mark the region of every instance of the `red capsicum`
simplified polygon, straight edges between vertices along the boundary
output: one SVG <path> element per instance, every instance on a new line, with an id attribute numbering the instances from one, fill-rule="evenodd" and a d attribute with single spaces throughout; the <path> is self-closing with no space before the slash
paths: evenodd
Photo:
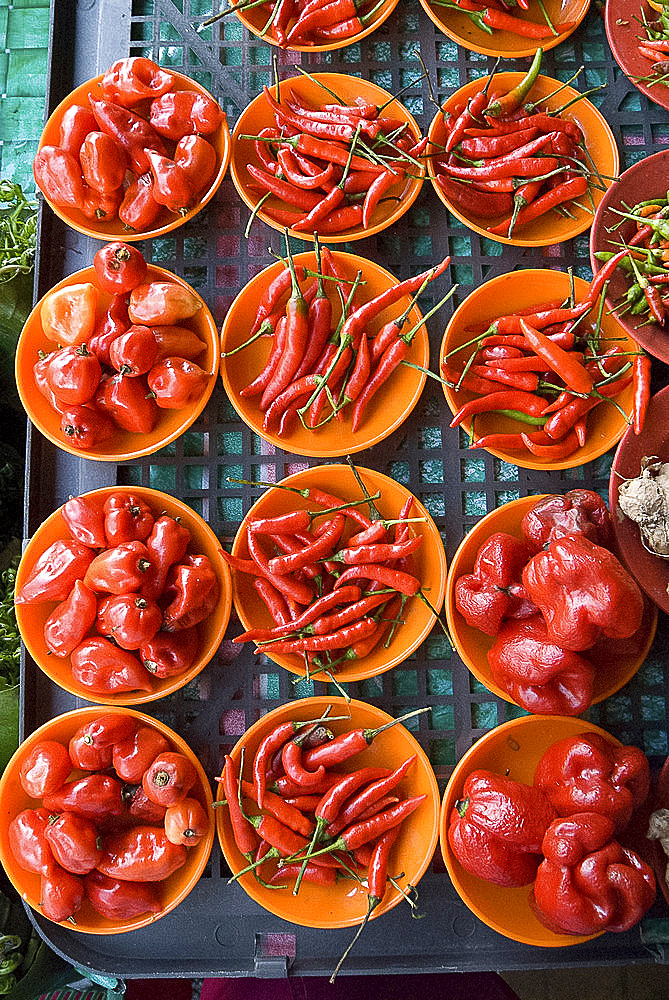
<path id="1" fill-rule="evenodd" d="M 72 535 L 82 544 L 92 548 L 104 548 L 107 544 L 107 540 L 104 530 L 104 518 L 102 505 L 93 498 L 88 496 L 69 497 L 61 509 L 61 515 Z"/>
<path id="2" fill-rule="evenodd" d="M 114 546 L 134 541 L 144 542 L 151 533 L 154 523 L 154 519 L 151 509 L 140 497 L 133 494 L 111 494 L 104 503 L 104 531 L 107 545 Z"/>
<path id="3" fill-rule="evenodd" d="M 95 821 L 109 815 L 118 816 L 123 813 L 123 804 L 121 796 L 122 783 L 113 776 L 95 773 L 68 782 L 52 793 L 43 796 L 43 805 L 50 813 L 68 811 Z"/>
<path id="4" fill-rule="evenodd" d="M 150 566 L 149 551 L 141 541 L 130 541 L 105 550 L 93 559 L 86 571 L 83 582 L 93 591 L 120 595 L 138 591 Z"/>
<path id="5" fill-rule="evenodd" d="M 515 615 L 528 607 L 525 591 L 520 582 L 523 568 L 534 552 L 526 543 L 507 533 L 497 532 L 488 538 L 478 551 L 472 573 L 459 577 L 455 585 L 456 606 L 469 625 L 479 629 L 489 635 L 497 635 L 504 619 Z"/>
<path id="6" fill-rule="evenodd" d="M 613 837 L 615 826 L 613 820 L 594 812 L 580 812 L 569 817 L 555 820 L 547 830 L 542 847 L 544 859 L 539 867 L 533 889 L 533 907 L 538 917 L 554 931 L 576 935 L 591 935 L 604 931 L 623 932 L 635 925 L 654 902 L 656 891 L 655 879 L 651 869 L 635 852 L 620 845 Z"/>
<path id="7" fill-rule="evenodd" d="M 97 612 L 97 601 L 95 595 L 81 580 L 77 580 L 66 600 L 58 605 L 48 617 L 44 625 L 44 637 L 47 648 L 54 656 L 67 657 L 79 645 L 94 623 Z"/>
<path id="8" fill-rule="evenodd" d="M 218 578 L 210 561 L 206 555 L 186 555 L 182 562 L 172 567 L 168 576 L 165 592 L 170 601 L 163 611 L 163 630 L 168 631 L 179 631 L 193 627 L 208 617 L 218 602 L 220 591 Z"/>
<path id="9" fill-rule="evenodd" d="M 460 864 L 470 873 L 498 885 L 509 886 L 523 886 L 533 881 L 540 859 L 541 844 L 545 833 L 555 814 L 552 807 L 539 789 L 482 769 L 471 773 L 465 781 L 460 799 L 456 803 L 451 814 L 448 833 L 449 843 Z"/>
<path id="10" fill-rule="evenodd" d="M 129 830 L 111 835 L 105 838 L 101 857 L 96 868 L 109 877 L 132 882 L 147 882 L 162 881 L 183 865 L 187 856 L 187 850 L 184 846 L 172 844 L 163 830 L 153 826 L 139 825 Z"/>
<path id="11" fill-rule="evenodd" d="M 104 74 L 101 84 L 103 97 L 107 100 L 125 107 L 132 107 L 146 100 L 158 98 L 170 90 L 174 83 L 174 76 L 146 57 L 127 57 L 115 61 Z"/>
<path id="12" fill-rule="evenodd" d="M 160 754 L 169 750 L 169 743 L 163 735 L 150 726 L 140 725 L 132 735 L 114 745 L 112 757 L 113 766 L 116 772 L 123 781 L 136 783 L 140 782 L 144 773 L 150 765 Z"/>
<path id="13" fill-rule="evenodd" d="M 223 120 L 225 114 L 212 98 L 194 91 L 173 91 L 163 95 L 152 102 L 150 112 L 150 123 L 154 130 L 161 135 L 177 142 L 184 136 L 191 134 L 209 135 L 216 131 Z"/>
<path id="14" fill-rule="evenodd" d="M 532 601 L 537 605 L 545 620 L 549 639 L 567 650 L 577 651 L 587 649 L 603 634 L 612 638 L 625 638 L 634 634 L 640 626 L 643 612 L 643 600 L 638 586 L 614 554 L 581 535 L 570 535 L 554 540 L 547 550 L 540 552 L 531 559 L 523 571 L 523 582 Z"/>
<path id="15" fill-rule="evenodd" d="M 611 517 L 605 502 L 598 494 L 590 490 L 574 489 L 563 495 L 550 495 L 540 500 L 524 515 L 521 525 L 523 536 L 537 550 L 547 546 L 556 539 L 565 535 L 583 535 L 592 542 L 607 548 L 611 547 L 613 540 L 613 533 Z"/>
<path id="16" fill-rule="evenodd" d="M 559 816 L 568 816 L 576 812 L 594 812 L 607 816 L 614 821 L 616 830 L 621 831 L 628 823 L 634 810 L 646 800 L 650 785 L 649 763 L 642 750 L 634 746 L 621 746 L 597 733 L 584 732 L 558 741 L 549 747 L 537 765 L 533 783 L 544 792 Z"/>
<path id="17" fill-rule="evenodd" d="M 83 641 L 71 654 L 72 675 L 74 680 L 93 692 L 100 694 L 110 694 L 133 690 L 152 691 L 150 676 L 136 657 L 131 652 L 121 649 L 103 637 L 93 637 Z"/>
<path id="18" fill-rule="evenodd" d="M 540 714 L 578 715 L 591 705 L 595 670 L 589 660 L 577 653 L 563 649 L 550 638 L 543 620 L 538 614 L 523 620 L 505 622 L 488 654 L 488 661 L 494 682 L 527 711 Z"/>
<path id="19" fill-rule="evenodd" d="M 174 676 L 183 673 L 191 667 L 195 660 L 199 647 L 199 633 L 197 627 L 193 627 L 176 632 L 167 632 L 159 631 L 149 640 L 142 643 L 139 648 L 139 654 L 144 666 L 152 676 L 159 678 Z"/>
<path id="20" fill-rule="evenodd" d="M 162 908 L 159 890 L 155 883 L 131 882 L 110 877 L 95 869 L 84 878 L 84 888 L 86 897 L 93 908 L 105 918 L 114 921 L 127 920 L 145 913 L 159 913 Z"/>
<path id="21" fill-rule="evenodd" d="M 85 575 L 94 557 L 94 552 L 88 547 L 77 540 L 59 540 L 50 545 L 38 559 L 33 568 L 15 596 L 15 604 L 36 603 L 50 601 L 64 601 L 69 595 L 76 581 Z"/>

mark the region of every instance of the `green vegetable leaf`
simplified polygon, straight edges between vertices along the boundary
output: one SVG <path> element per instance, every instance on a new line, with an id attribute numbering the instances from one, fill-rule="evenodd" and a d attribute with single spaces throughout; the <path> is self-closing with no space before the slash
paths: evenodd
<path id="1" fill-rule="evenodd" d="M 36 243 L 37 213 L 37 203 L 26 198 L 20 184 L 5 179 L 0 181 L 0 282 L 10 281 L 20 274 L 29 274 L 33 271 Z"/>

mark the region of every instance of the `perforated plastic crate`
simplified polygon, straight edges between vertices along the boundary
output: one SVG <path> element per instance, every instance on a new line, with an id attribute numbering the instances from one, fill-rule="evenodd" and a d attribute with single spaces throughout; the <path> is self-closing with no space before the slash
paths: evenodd
<path id="1" fill-rule="evenodd" d="M 57 0 L 53 9 L 49 108 L 70 90 L 123 55 L 146 55 L 196 78 L 211 90 L 226 109 L 231 123 L 270 78 L 272 55 L 277 54 L 281 73 L 290 76 L 296 63 L 365 76 L 394 93 L 405 88 L 402 99 L 426 131 L 434 112 L 416 53 L 420 50 L 440 102 L 466 81 L 488 73 L 493 61 L 461 49 L 438 33 L 415 0 L 402 0 L 390 21 L 362 43 L 324 56 L 286 54 L 258 42 L 231 16 L 199 34 L 194 28 L 212 14 L 211 0 L 141 0 L 130 7 L 129 0 Z M 227 885 L 227 870 L 216 845 L 206 873 L 181 907 L 151 927 L 115 938 L 80 935 L 37 917 L 40 930 L 54 948 L 78 965 L 123 977 L 329 974 L 349 937 L 350 931 L 314 931 L 284 923 L 262 910 L 236 885 Z M 26 535 L 71 494 L 114 483 L 150 485 L 182 497 L 228 542 L 259 490 L 229 483 L 226 478 L 274 480 L 314 462 L 273 449 L 241 423 L 219 384 L 203 416 L 187 434 L 159 454 L 117 467 L 73 459 L 32 431 L 29 446 Z M 660 905 L 634 930 L 570 948 L 543 950 L 517 944 L 494 933 L 473 917 L 454 892 L 438 854 L 420 885 L 420 907 L 426 918 L 417 922 L 403 905 L 368 926 L 343 972 L 362 973 L 524 968 L 665 961 L 669 927 Z M 606 495 L 611 455 L 581 469 L 555 474 L 524 471 L 481 452 L 472 457 L 458 431 L 448 429 L 447 409 L 440 387 L 429 379 L 420 402 L 407 422 L 386 441 L 356 457 L 359 463 L 381 470 L 408 486 L 425 504 L 440 528 L 449 560 L 464 533 L 486 512 L 518 496 L 588 486 Z M 350 695 L 381 705 L 393 714 L 429 704 L 433 711 L 414 720 L 413 730 L 428 753 L 442 788 L 458 758 L 484 732 L 517 712 L 476 683 L 436 629 L 408 661 L 377 679 L 349 685 Z M 392 229 L 348 247 L 406 278 L 451 252 L 450 281 L 459 283 L 455 304 L 488 277 L 525 266 L 571 267 L 590 278 L 587 234 L 564 245 L 531 251 L 509 247 L 473 235 L 449 215 L 426 183 L 415 205 Z M 188 740 L 213 778 L 224 753 L 259 715 L 297 695 L 324 692 L 324 685 L 291 684 L 291 675 L 225 640 L 216 658 L 187 689 L 149 707 Z M 220 322 L 240 286 L 272 260 L 268 248 L 280 249 L 280 235 L 256 222 L 247 241 L 242 235 L 249 214 L 227 179 L 211 205 L 186 227 L 143 247 L 147 257 L 182 275 L 198 289 Z M 614 130 L 624 167 L 669 143 L 669 115 L 634 90 L 612 60 L 599 13 L 594 8 L 576 34 L 545 56 L 544 73 L 567 80 L 582 64 L 581 87 L 604 86 L 594 98 Z M 622 740 L 642 746 L 656 766 L 667 754 L 669 671 L 666 667 L 669 632 L 662 614 L 658 637 L 642 670 L 624 690 L 587 714 Z M 89 264 L 98 245 L 67 230 L 48 209 L 42 213 L 38 294 L 44 294 L 62 275 Z M 23 727 L 27 733 L 51 715 L 77 706 L 78 701 L 58 690 L 27 660 L 24 677 Z M 450 306 L 428 323 L 432 358 L 436 356 Z M 665 366 L 655 363 L 657 387 L 665 383 Z M 527 59 L 509 65 L 523 69 Z"/>

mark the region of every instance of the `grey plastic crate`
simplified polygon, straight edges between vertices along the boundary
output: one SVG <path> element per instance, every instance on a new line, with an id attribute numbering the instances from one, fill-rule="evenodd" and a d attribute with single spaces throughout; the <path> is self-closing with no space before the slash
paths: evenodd
<path id="1" fill-rule="evenodd" d="M 464 51 L 436 31 L 416 0 L 402 0 L 389 22 L 361 43 L 325 56 L 284 54 L 252 38 L 232 16 L 200 35 L 194 28 L 212 13 L 208 0 L 124 0 L 53 0 L 49 105 L 51 111 L 70 89 L 126 54 L 146 55 L 195 77 L 209 88 L 227 110 L 230 124 L 270 78 L 272 55 L 276 53 L 282 75 L 292 75 L 295 64 L 363 76 L 394 92 L 407 87 L 402 98 L 425 131 L 434 113 L 416 54 L 419 48 L 440 100 L 491 68 L 492 60 Z M 205 873 L 182 906 L 152 926 L 124 935 L 103 937 L 79 934 L 32 915 L 50 946 L 76 965 L 119 977 L 324 975 L 330 972 L 350 937 L 350 930 L 320 931 L 297 927 L 270 916 L 227 879 L 228 874 L 217 844 Z M 114 483 L 151 485 L 185 499 L 227 542 L 259 491 L 227 483 L 226 477 L 274 480 L 314 462 L 273 449 L 241 423 L 219 385 L 201 418 L 187 434 L 158 455 L 116 466 L 78 460 L 56 449 L 35 430 L 29 436 L 26 535 L 71 494 Z M 438 853 L 420 885 L 420 922 L 402 905 L 369 926 L 346 963 L 343 973 L 408 973 L 661 962 L 668 960 L 669 922 L 660 903 L 634 930 L 565 949 L 536 949 L 504 939 L 474 918 L 453 890 Z M 431 381 L 410 418 L 391 438 L 356 457 L 358 461 L 393 476 L 421 498 L 439 526 L 449 559 L 466 531 L 486 512 L 521 495 L 587 486 L 606 494 L 611 454 L 584 468 L 554 474 L 525 471 L 481 453 L 472 458 L 458 432 L 448 428 L 447 410 L 440 387 Z M 481 734 L 518 713 L 475 681 L 437 630 L 408 661 L 381 677 L 347 686 L 351 695 L 377 704 L 394 714 L 429 703 L 433 712 L 417 719 L 414 732 L 430 756 L 442 790 L 456 761 Z M 390 230 L 343 248 L 368 256 L 403 278 L 452 253 L 449 281 L 459 283 L 456 302 L 487 278 L 523 266 L 573 267 L 576 273 L 590 278 L 587 234 L 558 247 L 520 250 L 477 237 L 448 215 L 426 182 L 413 208 Z M 212 778 L 224 753 L 259 715 L 296 695 L 290 677 L 267 660 L 225 641 L 211 665 L 186 689 L 148 708 L 188 740 Z M 219 323 L 240 287 L 272 259 L 267 248 L 280 249 L 280 235 L 257 222 L 248 241 L 242 235 L 249 214 L 227 179 L 212 203 L 190 224 L 143 247 L 146 257 L 179 273 L 199 289 Z M 594 8 L 578 32 L 545 56 L 544 73 L 566 79 L 585 64 L 582 86 L 605 85 L 595 100 L 614 130 L 624 167 L 669 143 L 669 115 L 635 91 L 612 60 L 599 13 Z M 587 716 L 623 740 L 642 746 L 656 767 L 667 754 L 669 671 L 665 666 L 669 635 L 664 614 L 645 667 L 623 691 L 589 711 Z M 63 275 L 90 264 L 98 244 L 66 229 L 47 208 L 41 218 L 38 290 L 41 296 Z M 23 671 L 22 726 L 26 734 L 48 718 L 84 703 L 55 688 L 28 658 Z M 429 322 L 431 354 L 436 359 L 447 312 Z M 653 375 L 658 388 L 666 383 L 665 366 L 656 361 Z M 300 694 L 325 693 L 325 685 L 300 685 Z M 508 64 L 521 70 L 528 59 Z M 450 286 L 445 278 L 435 294 Z"/>

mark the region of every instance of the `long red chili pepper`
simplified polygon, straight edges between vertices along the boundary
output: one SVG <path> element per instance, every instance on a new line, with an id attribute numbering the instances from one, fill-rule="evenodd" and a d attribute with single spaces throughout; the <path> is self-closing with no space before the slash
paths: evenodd
<path id="1" fill-rule="evenodd" d="M 292 739 L 284 744 L 282 752 L 282 762 L 286 775 L 306 792 L 319 785 L 325 773 L 324 765 L 320 765 L 313 771 L 307 770 L 302 763 L 302 751 L 301 746 L 297 739 Z"/>
<path id="2" fill-rule="evenodd" d="M 240 852 L 250 861 L 257 846 L 257 837 L 253 828 L 242 812 L 238 796 L 238 779 L 235 764 L 230 756 L 226 754 L 223 771 L 223 788 L 228 808 L 235 843 Z"/>
<path id="3" fill-rule="evenodd" d="M 343 531 L 345 524 L 345 517 L 340 513 L 334 516 L 328 524 L 326 530 L 312 543 L 303 547 L 300 551 L 271 558 L 268 564 L 269 569 L 272 574 L 284 574 L 293 572 L 313 562 L 326 557 L 332 553 Z"/>
<path id="4" fill-rule="evenodd" d="M 520 326 L 530 348 L 555 372 L 559 374 L 565 384 L 576 392 L 586 394 L 592 390 L 594 383 L 593 377 L 576 357 L 573 352 L 567 352 L 552 342 L 523 318 L 520 318 Z"/>
<path id="5" fill-rule="evenodd" d="M 280 576 L 271 572 L 269 565 L 269 558 L 263 549 L 256 535 L 252 532 L 247 531 L 247 546 L 252 559 L 258 569 L 285 597 L 293 600 L 302 605 L 309 605 L 313 598 L 313 589 L 287 573 Z"/>
<path id="6" fill-rule="evenodd" d="M 583 195 L 587 191 L 588 183 L 587 177 L 577 176 L 558 185 L 536 199 L 517 213 L 516 226 L 520 226 L 535 220 L 560 204 Z M 488 227 L 489 233 L 497 235 L 505 235 L 506 231 L 511 220 L 510 219 L 493 227 Z"/>
<path id="7" fill-rule="evenodd" d="M 234 638 L 232 642 L 241 642 L 252 640 L 277 638 L 299 630 L 303 628 L 320 618 L 325 612 L 338 605 L 351 601 L 355 602 L 360 598 L 361 590 L 355 584 L 324 595 L 311 604 L 298 618 L 291 620 L 284 625 L 273 629 L 252 629 Z"/>
<path id="8" fill-rule="evenodd" d="M 393 771 L 372 781 L 360 792 L 349 799 L 340 810 L 328 827 L 328 836 L 335 837 L 355 820 L 361 817 L 364 812 L 374 805 L 396 787 L 411 768 L 417 759 L 416 755 L 412 755 Z"/>
<path id="9" fill-rule="evenodd" d="M 416 715 L 425 713 L 426 709 L 420 709 L 391 720 L 380 727 L 374 729 L 360 728 L 349 730 L 337 736 L 327 745 L 304 752 L 304 765 L 310 769 L 320 764 L 330 767 L 344 762 L 367 748 L 379 734 Z"/>
<path id="10" fill-rule="evenodd" d="M 308 636 L 300 638 L 279 640 L 271 643 L 268 651 L 279 653 L 295 653 L 325 651 L 344 648 L 373 631 L 376 625 L 372 618 L 364 618 L 328 634 Z"/>
<path id="11" fill-rule="evenodd" d="M 290 613 L 287 602 L 281 593 L 264 577 L 258 576 L 253 579 L 254 588 L 262 599 L 276 624 L 280 626 L 284 625 L 290 621 Z"/>
<path id="12" fill-rule="evenodd" d="M 641 434 L 644 426 L 651 392 L 651 358 L 642 351 L 634 358 L 633 369 L 633 428 L 635 436 Z"/>
<path id="13" fill-rule="evenodd" d="M 510 390 L 503 392 L 494 392 L 467 402 L 460 408 L 451 421 L 450 426 L 454 427 L 459 425 L 462 421 L 475 414 L 501 410 L 515 410 L 536 417 L 541 416 L 546 403 L 545 399 L 537 395 L 519 391 Z"/>
<path id="14" fill-rule="evenodd" d="M 296 832 L 308 837 L 313 833 L 314 824 L 296 808 L 286 803 L 284 799 L 265 788 L 263 795 L 263 808 L 278 820 Z M 256 792 L 255 785 L 242 779 L 241 787 L 243 794 L 251 799 L 259 806 L 256 800 Z"/>

